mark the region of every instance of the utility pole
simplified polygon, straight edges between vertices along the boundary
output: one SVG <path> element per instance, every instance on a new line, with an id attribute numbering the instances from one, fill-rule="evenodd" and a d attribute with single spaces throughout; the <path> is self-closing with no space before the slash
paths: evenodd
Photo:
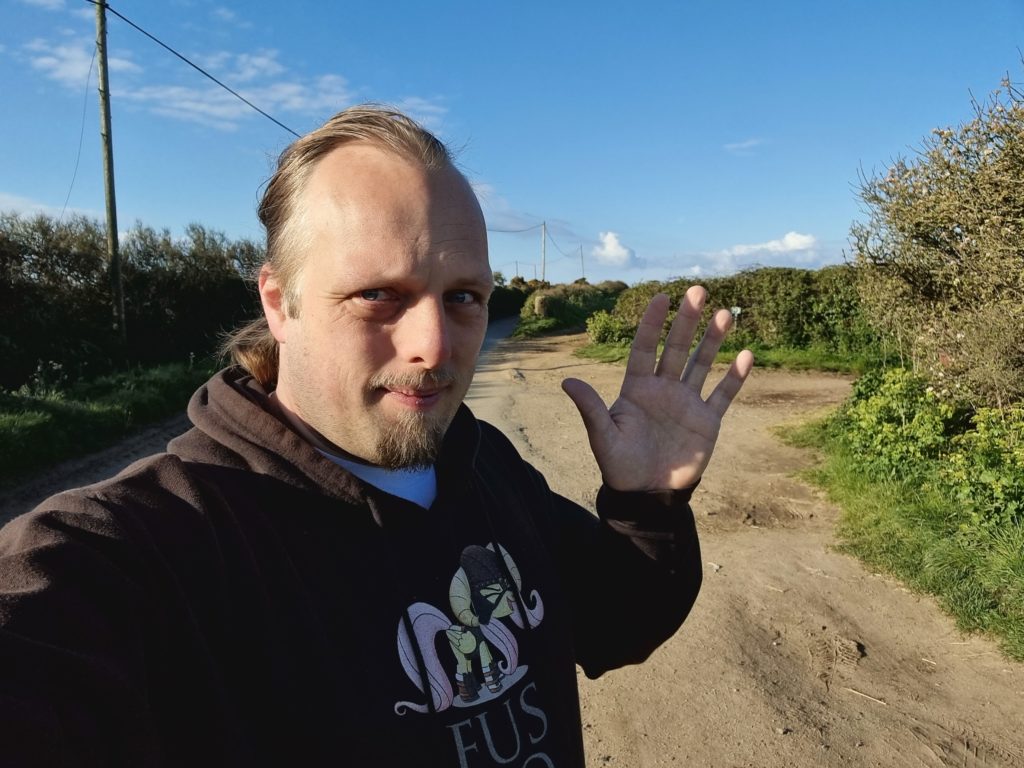
<path id="1" fill-rule="evenodd" d="M 546 241 L 547 237 L 546 232 L 546 220 L 542 224 L 542 252 L 541 275 L 541 281 L 545 281 L 546 269 Z"/>
<path id="2" fill-rule="evenodd" d="M 513 263 L 515 263 L 515 275 L 518 276 L 519 276 L 519 271 L 518 262 L 517 260 Z"/>
<path id="3" fill-rule="evenodd" d="M 580 249 L 581 271 L 581 276 L 585 281 L 585 270 L 583 248 L 581 243 L 578 249 Z"/>
<path id="4" fill-rule="evenodd" d="M 116 210 L 108 74 L 107 58 L 105 0 L 95 3 L 96 11 L 96 38 L 98 65 L 100 113 L 106 207 L 107 241 L 107 252 L 110 268 L 110 276 L 112 288 L 114 326 L 124 351 L 127 340 L 123 290 L 119 252 Z"/>

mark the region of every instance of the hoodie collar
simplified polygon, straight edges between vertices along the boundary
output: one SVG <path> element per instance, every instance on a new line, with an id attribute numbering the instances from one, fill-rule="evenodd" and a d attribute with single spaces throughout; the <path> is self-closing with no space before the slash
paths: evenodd
<path id="1" fill-rule="evenodd" d="M 230 367 L 217 373 L 193 395 L 188 407 L 188 414 L 196 428 L 171 442 L 168 450 L 187 460 L 224 465 L 268 475 L 294 486 L 351 501 L 365 501 L 370 487 L 325 457 L 308 441 L 297 433 L 277 411 L 267 391 L 250 375 L 238 367 Z M 480 441 L 480 426 L 464 402 L 459 408 L 445 436 L 436 466 L 440 493 L 446 485 L 473 474 Z"/>

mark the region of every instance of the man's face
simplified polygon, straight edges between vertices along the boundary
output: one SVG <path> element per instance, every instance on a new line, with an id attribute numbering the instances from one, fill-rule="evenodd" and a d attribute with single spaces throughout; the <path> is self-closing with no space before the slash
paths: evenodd
<path id="1" fill-rule="evenodd" d="M 296 318 L 285 312 L 283 288 L 266 267 L 259 284 L 270 327 L 280 344 L 279 401 L 329 442 L 362 461 L 391 468 L 428 465 L 435 459 L 440 442 L 469 386 L 486 328 L 491 280 L 484 223 L 475 196 L 466 181 L 453 169 L 429 171 L 366 143 L 350 143 L 335 150 L 322 159 L 311 174 L 297 213 L 308 244 L 298 281 L 299 306 Z"/>

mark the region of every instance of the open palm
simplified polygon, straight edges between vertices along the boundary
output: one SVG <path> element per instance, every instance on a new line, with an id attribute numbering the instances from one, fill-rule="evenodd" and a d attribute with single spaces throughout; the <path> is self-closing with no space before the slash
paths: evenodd
<path id="1" fill-rule="evenodd" d="M 701 393 L 713 362 L 733 319 L 727 310 L 715 312 L 701 341 L 691 356 L 690 349 L 706 298 L 706 292 L 700 285 L 689 288 L 670 329 L 660 361 L 657 357 L 657 346 L 670 303 L 668 296 L 659 293 L 650 301 L 639 326 L 632 346 L 619 396 L 609 409 L 590 385 L 578 379 L 566 379 L 561 385 L 577 407 L 586 426 L 590 444 L 607 486 L 624 491 L 683 489 L 698 482 L 713 453 L 723 417 L 753 366 L 753 356 L 747 349 L 740 353 L 706 400 Z"/>

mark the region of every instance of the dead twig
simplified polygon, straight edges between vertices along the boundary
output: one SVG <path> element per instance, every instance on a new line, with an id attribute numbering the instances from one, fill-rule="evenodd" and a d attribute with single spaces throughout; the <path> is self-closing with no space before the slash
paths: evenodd
<path id="1" fill-rule="evenodd" d="M 856 690 L 848 687 L 844 687 L 843 690 L 850 692 L 854 694 L 868 699 L 884 706 L 887 706 L 887 702 Z"/>

